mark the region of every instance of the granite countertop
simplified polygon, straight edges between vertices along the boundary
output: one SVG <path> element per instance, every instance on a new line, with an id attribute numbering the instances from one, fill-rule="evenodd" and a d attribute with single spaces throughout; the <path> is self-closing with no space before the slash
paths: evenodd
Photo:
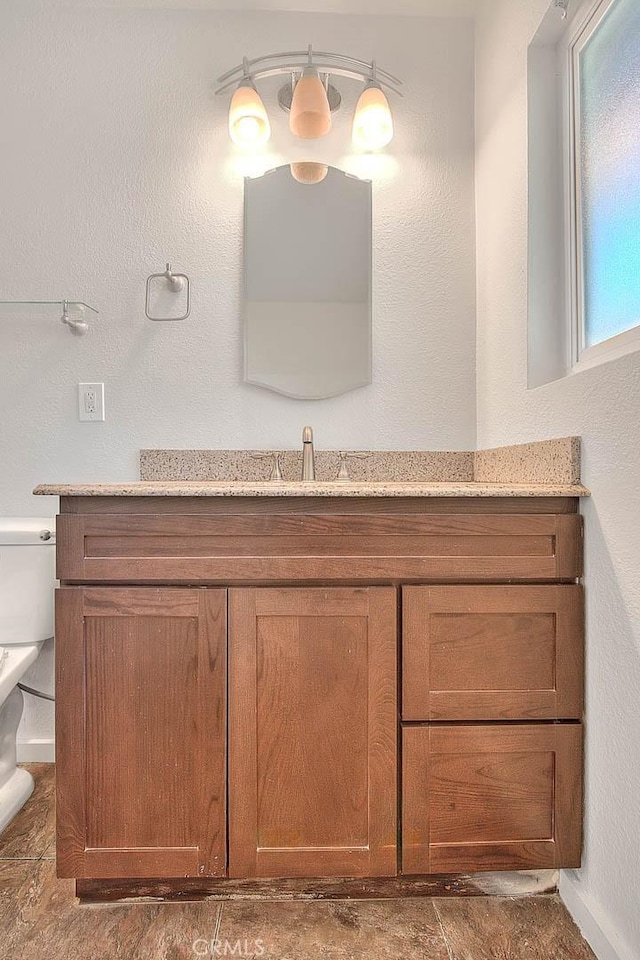
<path id="1" fill-rule="evenodd" d="M 47 495 L 77 497 L 103 496 L 108 497 L 368 497 L 586 497 L 590 492 L 581 483 L 502 483 L 477 481 L 427 482 L 321 481 L 284 481 L 280 482 L 264 481 L 239 482 L 231 481 L 148 481 L 115 483 L 41 484 L 33 492 L 41 496 Z"/>
<path id="2" fill-rule="evenodd" d="M 590 493 L 580 482 L 580 441 L 575 436 L 479 451 L 347 451 L 350 481 L 335 481 L 343 452 L 327 450 L 316 451 L 316 481 L 300 482 L 302 455 L 300 450 L 277 451 L 284 478 L 281 482 L 268 481 L 274 451 L 230 450 L 141 450 L 140 455 L 140 481 L 106 483 L 42 484 L 35 489 L 34 494 L 74 497 L 460 497 L 585 497 Z"/>

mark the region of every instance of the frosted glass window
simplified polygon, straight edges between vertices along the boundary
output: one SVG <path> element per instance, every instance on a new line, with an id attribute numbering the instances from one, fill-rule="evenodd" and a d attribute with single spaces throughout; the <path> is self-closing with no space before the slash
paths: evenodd
<path id="1" fill-rule="evenodd" d="M 578 255 L 581 261 L 583 348 L 587 348 L 640 325 L 640 0 L 615 0 L 578 53 L 577 95 L 579 99 L 577 140 L 578 211 Z"/>

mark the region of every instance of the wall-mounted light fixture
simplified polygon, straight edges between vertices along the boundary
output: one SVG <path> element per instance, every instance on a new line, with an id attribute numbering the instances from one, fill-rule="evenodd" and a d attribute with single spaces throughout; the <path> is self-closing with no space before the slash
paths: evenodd
<path id="1" fill-rule="evenodd" d="M 393 139 L 393 122 L 391 112 L 387 98 L 377 79 L 372 78 L 359 97 L 353 121 L 352 138 L 355 145 L 363 150 L 382 149 Z"/>
<path id="2" fill-rule="evenodd" d="M 229 110 L 229 133 L 232 140 L 240 146 L 260 146 L 269 140 L 271 130 L 268 116 L 262 100 L 251 79 L 247 77 L 239 84 L 232 97 Z"/>
<path id="3" fill-rule="evenodd" d="M 310 45 L 307 50 L 267 55 L 251 60 L 244 58 L 243 63 L 219 77 L 217 95 L 234 89 L 229 110 L 229 130 L 232 140 L 239 145 L 249 147 L 263 145 L 270 137 L 270 124 L 268 114 L 256 87 L 256 81 L 285 74 L 289 81 L 278 91 L 278 104 L 289 113 L 289 126 L 292 133 L 301 139 L 318 139 L 328 135 L 332 126 L 331 114 L 340 107 L 342 96 L 331 80 L 337 75 L 365 84 L 355 110 L 352 132 L 354 146 L 363 151 L 382 149 L 393 138 L 393 120 L 385 89 L 401 96 L 401 80 L 378 67 L 374 61 L 368 62 L 344 55 L 314 51 Z"/>

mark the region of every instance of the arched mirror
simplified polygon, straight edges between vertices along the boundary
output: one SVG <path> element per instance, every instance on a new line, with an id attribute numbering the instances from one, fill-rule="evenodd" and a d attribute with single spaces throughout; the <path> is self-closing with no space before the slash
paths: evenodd
<path id="1" fill-rule="evenodd" d="M 245 381 L 297 399 L 321 399 L 340 395 L 371 382 L 372 183 L 317 164 L 296 164 L 280 167 L 259 178 L 245 180 L 244 285 Z"/>

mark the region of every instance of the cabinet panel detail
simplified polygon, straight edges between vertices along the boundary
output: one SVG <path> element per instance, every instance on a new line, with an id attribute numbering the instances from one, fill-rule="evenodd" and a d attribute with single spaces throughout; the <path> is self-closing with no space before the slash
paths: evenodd
<path id="1" fill-rule="evenodd" d="M 582 726 L 578 723 L 549 724 L 431 725 L 403 728 L 403 872 L 407 874 L 490 871 L 574 867 L 580 864 L 582 789 Z"/>
<path id="2" fill-rule="evenodd" d="M 330 581 L 422 579 L 445 580 L 549 580 L 577 578 L 581 571 L 581 517 L 569 514 L 393 514 L 376 513 L 373 508 L 371 514 L 234 514 L 202 516 L 61 514 L 58 522 L 58 576 L 61 580 L 92 582 L 204 582 L 208 583 Z"/>
<path id="3" fill-rule="evenodd" d="M 579 585 L 463 586 L 403 587 L 403 720 L 581 719 L 583 710 L 583 590 Z"/>
<path id="4" fill-rule="evenodd" d="M 57 855 L 59 876 L 96 877 L 151 876 L 155 877 L 224 875 L 225 869 L 225 792 L 226 598 L 224 590 L 119 588 L 64 588 L 58 591 L 56 643 L 58 828 Z"/>
<path id="5" fill-rule="evenodd" d="M 229 870 L 232 877 L 392 876 L 396 873 L 396 591 L 391 588 L 270 588 L 230 590 L 229 599 L 230 633 L 229 644 Z"/>

